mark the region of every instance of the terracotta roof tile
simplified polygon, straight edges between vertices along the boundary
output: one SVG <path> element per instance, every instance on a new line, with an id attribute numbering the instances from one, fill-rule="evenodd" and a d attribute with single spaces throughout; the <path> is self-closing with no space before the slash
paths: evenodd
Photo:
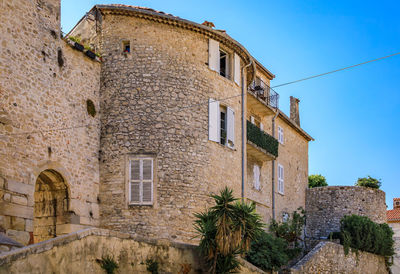
<path id="1" fill-rule="evenodd" d="M 162 11 L 155 10 L 151 8 L 136 6 L 131 5 L 117 4 L 106 4 L 104 5 L 100 5 L 100 6 L 117 7 L 126 8 L 130 8 L 144 10 L 153 12 L 162 14 L 171 16 L 175 17 L 177 17 L 171 14 L 167 13 L 166 13 Z"/>
<path id="2" fill-rule="evenodd" d="M 399 221 L 400 223 L 400 208 L 398 208 L 391 210 L 387 210 L 387 221 Z"/>

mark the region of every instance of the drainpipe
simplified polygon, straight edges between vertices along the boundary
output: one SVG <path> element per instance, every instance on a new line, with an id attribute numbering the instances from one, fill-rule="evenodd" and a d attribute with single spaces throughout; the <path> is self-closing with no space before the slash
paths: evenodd
<path id="1" fill-rule="evenodd" d="M 272 219 L 275 220 L 275 160 L 273 160 L 272 163 Z M 275 116 L 272 119 L 272 135 L 275 139 L 275 120 L 279 113 L 279 109 L 277 109 L 276 112 Z"/>
<path id="2" fill-rule="evenodd" d="M 242 130 L 241 134 L 242 144 L 242 155 L 241 169 L 242 173 L 241 188 L 241 197 L 243 203 L 244 201 L 244 196 L 245 176 L 245 150 L 246 146 L 245 129 L 246 124 L 245 113 L 245 108 L 244 104 L 245 100 L 245 90 L 244 75 L 245 69 L 246 69 L 252 64 L 253 60 L 251 58 L 250 61 L 247 65 L 242 68 L 241 81 L 242 79 L 242 87 L 241 102 L 242 102 L 241 106 Z M 247 84 L 246 87 L 247 89 Z"/>

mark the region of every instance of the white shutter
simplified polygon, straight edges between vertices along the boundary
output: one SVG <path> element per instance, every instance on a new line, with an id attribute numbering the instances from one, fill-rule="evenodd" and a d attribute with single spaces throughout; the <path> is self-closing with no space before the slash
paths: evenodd
<path id="1" fill-rule="evenodd" d="M 260 123 L 260 128 L 263 132 L 264 128 L 264 127 L 262 123 Z"/>
<path id="2" fill-rule="evenodd" d="M 130 185 L 130 202 L 133 203 L 140 203 L 140 182 L 131 182 Z"/>
<path id="3" fill-rule="evenodd" d="M 220 70 L 220 57 L 219 46 L 219 42 L 216 41 L 212 39 L 209 39 L 209 67 L 210 69 L 218 72 L 219 74 Z"/>
<path id="4" fill-rule="evenodd" d="M 254 188 L 258 190 L 260 189 L 260 167 L 258 165 L 254 165 L 253 170 L 254 184 Z"/>
<path id="5" fill-rule="evenodd" d="M 209 101 L 209 140 L 217 142 L 220 142 L 220 120 L 219 122 L 220 112 L 219 101 L 215 101 L 215 100 L 210 98 Z"/>
<path id="6" fill-rule="evenodd" d="M 284 169 L 282 165 L 278 164 L 278 192 L 283 194 L 284 192 Z"/>
<path id="7" fill-rule="evenodd" d="M 240 59 L 240 58 L 235 52 L 234 57 L 234 80 L 239 86 L 240 84 L 241 76 Z"/>
<path id="8" fill-rule="evenodd" d="M 131 170 L 130 168 L 131 173 L 130 176 L 131 180 L 140 180 L 140 160 L 131 160 Z"/>
<path id="9" fill-rule="evenodd" d="M 255 118 L 252 116 L 250 116 L 250 120 L 252 124 L 255 124 Z"/>
<path id="10" fill-rule="evenodd" d="M 140 190 L 140 160 L 131 160 L 130 163 L 130 183 L 129 202 L 132 203 L 140 203 L 140 199 L 141 195 Z"/>
<path id="11" fill-rule="evenodd" d="M 152 180 L 152 159 L 143 159 L 143 180 Z"/>
<path id="12" fill-rule="evenodd" d="M 235 124 L 235 115 L 234 110 L 229 107 L 227 107 L 227 137 L 228 145 L 231 147 L 235 146 L 234 145 L 234 138 L 235 132 L 234 128 Z"/>
<path id="13" fill-rule="evenodd" d="M 147 204 L 152 202 L 152 182 L 150 181 L 143 181 L 142 186 L 143 187 L 142 194 L 142 202 Z"/>

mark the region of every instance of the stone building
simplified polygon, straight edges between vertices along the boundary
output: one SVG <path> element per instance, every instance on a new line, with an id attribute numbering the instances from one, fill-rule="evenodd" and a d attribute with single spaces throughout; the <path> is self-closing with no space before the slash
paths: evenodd
<path id="1" fill-rule="evenodd" d="M 313 139 L 300 127 L 298 99 L 292 97 L 290 118 L 279 110 L 279 95 L 269 87 L 274 75 L 253 58 L 242 45 L 220 30 L 150 9 L 121 5 L 97 5 L 83 17 L 65 39 L 60 38 L 60 0 L 8 1 L 0 11 L 1 19 L 0 86 L 1 95 L 0 112 L 0 211 L 1 229 L 10 237 L 24 243 L 35 242 L 90 226 L 107 228 L 149 237 L 164 238 L 185 242 L 193 241 L 193 213 L 202 211 L 210 205 L 209 193 L 216 193 L 225 186 L 232 187 L 234 195 L 256 203 L 258 211 L 267 222 L 272 218 L 281 219 L 300 206 L 304 207 L 308 173 L 308 142 Z M 71 40 L 76 38 L 102 54 L 102 61 L 86 57 Z"/>
<path id="2" fill-rule="evenodd" d="M 393 201 L 393 209 L 387 211 L 387 221 L 389 225 L 393 230 L 394 234 L 393 238 L 395 242 L 395 251 L 396 253 L 394 257 L 393 264 L 391 268 L 392 273 L 400 273 L 400 198 L 394 198 Z"/>

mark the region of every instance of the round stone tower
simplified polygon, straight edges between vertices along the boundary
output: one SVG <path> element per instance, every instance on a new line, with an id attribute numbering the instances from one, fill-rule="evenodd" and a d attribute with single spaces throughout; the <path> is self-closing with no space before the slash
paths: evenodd
<path id="1" fill-rule="evenodd" d="M 216 193 L 226 185 L 233 189 L 236 197 L 241 196 L 241 69 L 250 62 L 251 57 L 243 47 L 223 32 L 152 10 L 116 5 L 101 5 L 95 7 L 93 12 L 97 29 L 97 41 L 103 55 L 101 82 L 101 121 L 102 125 L 100 171 L 100 217 L 102 227 L 133 233 L 148 237 L 167 238 L 178 241 L 190 242 L 194 236 L 193 213 L 203 211 L 210 203 L 210 193 Z M 224 132 L 215 132 L 213 126 L 223 129 L 220 123 L 224 123 Z M 252 79 L 253 63 L 249 70 L 247 79 Z M 218 98 L 233 98 L 213 104 Z"/>

